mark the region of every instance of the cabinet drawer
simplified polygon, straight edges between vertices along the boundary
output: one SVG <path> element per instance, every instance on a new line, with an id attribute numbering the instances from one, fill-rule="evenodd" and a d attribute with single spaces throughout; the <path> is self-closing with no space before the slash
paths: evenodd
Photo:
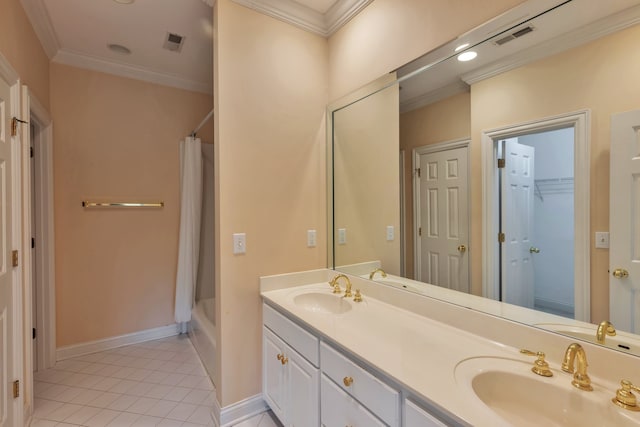
<path id="1" fill-rule="evenodd" d="M 266 304 L 263 304 L 263 323 L 266 326 L 316 367 L 319 367 L 319 342 L 318 338 L 314 336 Z"/>
<path id="2" fill-rule="evenodd" d="M 353 398 L 343 391 L 324 375 L 322 375 L 321 382 L 321 425 L 324 427 L 348 426 L 355 427 L 366 427 L 385 426 L 385 424 L 379 420 Z"/>
<path id="3" fill-rule="evenodd" d="M 405 400 L 405 427 L 446 427 L 446 425 L 435 417 L 419 407 L 409 400 Z"/>
<path id="4" fill-rule="evenodd" d="M 400 393 L 369 373 L 340 353 L 325 343 L 321 343 L 321 359 L 322 363 L 321 370 L 342 389 L 354 397 L 386 423 L 391 426 L 400 426 Z M 353 381 L 349 386 L 345 385 L 344 379 L 350 377 Z"/>

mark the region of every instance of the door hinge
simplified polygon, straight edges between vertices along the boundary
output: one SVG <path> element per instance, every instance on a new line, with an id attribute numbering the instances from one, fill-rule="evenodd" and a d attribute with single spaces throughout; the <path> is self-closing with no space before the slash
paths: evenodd
<path id="1" fill-rule="evenodd" d="M 497 159 L 498 163 L 498 168 L 505 168 L 506 164 L 506 160 L 504 159 Z"/>
<path id="2" fill-rule="evenodd" d="M 32 236 L 31 241 L 31 247 L 32 249 L 35 248 L 35 240 Z"/>
<path id="3" fill-rule="evenodd" d="M 19 263 L 18 250 L 13 250 L 12 253 L 12 266 L 14 267 L 18 267 Z"/>
<path id="4" fill-rule="evenodd" d="M 28 122 L 26 121 L 21 120 L 15 117 L 13 117 L 11 121 L 11 136 L 16 136 L 17 134 L 17 129 L 18 123 L 28 124 Z"/>
<path id="5" fill-rule="evenodd" d="M 33 147 L 30 147 L 30 157 L 33 158 L 34 156 L 34 151 Z"/>
<path id="6" fill-rule="evenodd" d="M 13 397 L 14 399 L 20 397 L 20 384 L 19 380 L 17 380 L 13 382 Z"/>
<path id="7" fill-rule="evenodd" d="M 419 178 L 421 177 L 421 168 L 418 168 L 417 167 L 416 172 Z"/>
<path id="8" fill-rule="evenodd" d="M 505 233 L 500 232 L 498 235 L 498 240 L 500 243 L 504 243 L 506 239 Z"/>
<path id="9" fill-rule="evenodd" d="M 37 334 L 36 329 L 37 328 L 32 328 L 32 339 L 36 339 Z"/>
<path id="10" fill-rule="evenodd" d="M 422 234 L 422 230 L 421 227 L 419 227 L 418 232 L 419 236 L 423 235 Z"/>

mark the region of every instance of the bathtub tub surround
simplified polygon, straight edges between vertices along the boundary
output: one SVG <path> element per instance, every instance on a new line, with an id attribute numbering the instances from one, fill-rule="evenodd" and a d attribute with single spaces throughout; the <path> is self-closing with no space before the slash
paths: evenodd
<path id="1" fill-rule="evenodd" d="M 283 424 L 306 425 L 389 425 L 393 426 L 454 425 L 514 425 L 595 422 L 599 419 L 617 425 L 640 425 L 640 415 L 615 404 L 612 400 L 631 391 L 619 386 L 621 379 L 639 382 L 638 378 L 627 378 L 638 372 L 638 358 L 585 342 L 580 345 L 565 337 L 478 311 L 374 283 L 357 276 L 348 276 L 349 281 L 365 295 L 364 301 L 358 304 L 340 294 L 335 296 L 327 283 L 337 275 L 330 269 L 261 278 L 263 302 L 263 396 Z M 531 372 L 532 361 L 519 350 L 532 347 L 546 355 L 544 359 L 552 376 L 544 377 Z M 564 352 L 576 359 L 574 375 L 561 371 Z M 547 395 L 555 401 L 545 407 L 530 402 L 545 399 Z M 581 390 L 573 385 L 579 375 Z M 594 391 L 584 391 L 587 381 Z M 586 374 L 587 356 L 589 361 L 589 378 Z M 537 410 L 524 410 L 527 404 Z"/>

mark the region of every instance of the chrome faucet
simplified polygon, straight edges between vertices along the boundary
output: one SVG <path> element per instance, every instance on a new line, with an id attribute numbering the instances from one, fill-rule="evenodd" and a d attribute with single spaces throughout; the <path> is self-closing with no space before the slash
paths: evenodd
<path id="1" fill-rule="evenodd" d="M 571 343 L 565 351 L 564 359 L 562 365 L 562 370 L 569 373 L 573 373 L 572 385 L 582 390 L 588 391 L 592 391 L 591 381 L 587 373 L 587 367 L 588 365 L 585 351 L 581 345 L 577 343 Z M 574 364 L 577 361 L 576 367 L 574 371 Z"/>
<path id="2" fill-rule="evenodd" d="M 329 280 L 329 285 L 333 287 L 334 289 L 334 293 L 340 293 L 340 288 L 338 283 L 339 279 L 344 278 L 346 282 L 346 288 L 344 296 L 349 297 L 353 296 L 351 291 L 352 285 L 349 278 L 344 274 L 337 274 L 330 282 Z"/>
<path id="3" fill-rule="evenodd" d="M 605 343 L 605 339 L 607 335 L 612 336 L 616 336 L 616 330 L 612 323 L 608 321 L 602 321 L 599 325 L 597 329 L 596 338 L 598 343 L 603 344 Z"/>
<path id="4" fill-rule="evenodd" d="M 371 280 L 372 280 L 376 273 L 380 273 L 381 277 L 386 278 L 387 276 L 386 272 L 381 268 L 378 268 L 376 269 L 370 273 L 369 278 Z"/>

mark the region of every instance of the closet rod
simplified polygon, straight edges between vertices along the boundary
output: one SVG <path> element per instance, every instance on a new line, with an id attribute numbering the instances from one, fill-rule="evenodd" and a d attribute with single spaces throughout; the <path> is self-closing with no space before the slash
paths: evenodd
<path id="1" fill-rule="evenodd" d="M 146 202 L 100 202 L 82 201 L 82 207 L 89 208 L 111 208 L 115 207 L 130 208 L 160 208 L 164 207 L 164 201 L 144 203 Z"/>
<path id="2" fill-rule="evenodd" d="M 192 132 L 190 136 L 195 137 L 196 134 L 204 125 L 213 115 L 214 114 L 214 110 L 212 109 L 207 115 L 200 123 Z"/>

